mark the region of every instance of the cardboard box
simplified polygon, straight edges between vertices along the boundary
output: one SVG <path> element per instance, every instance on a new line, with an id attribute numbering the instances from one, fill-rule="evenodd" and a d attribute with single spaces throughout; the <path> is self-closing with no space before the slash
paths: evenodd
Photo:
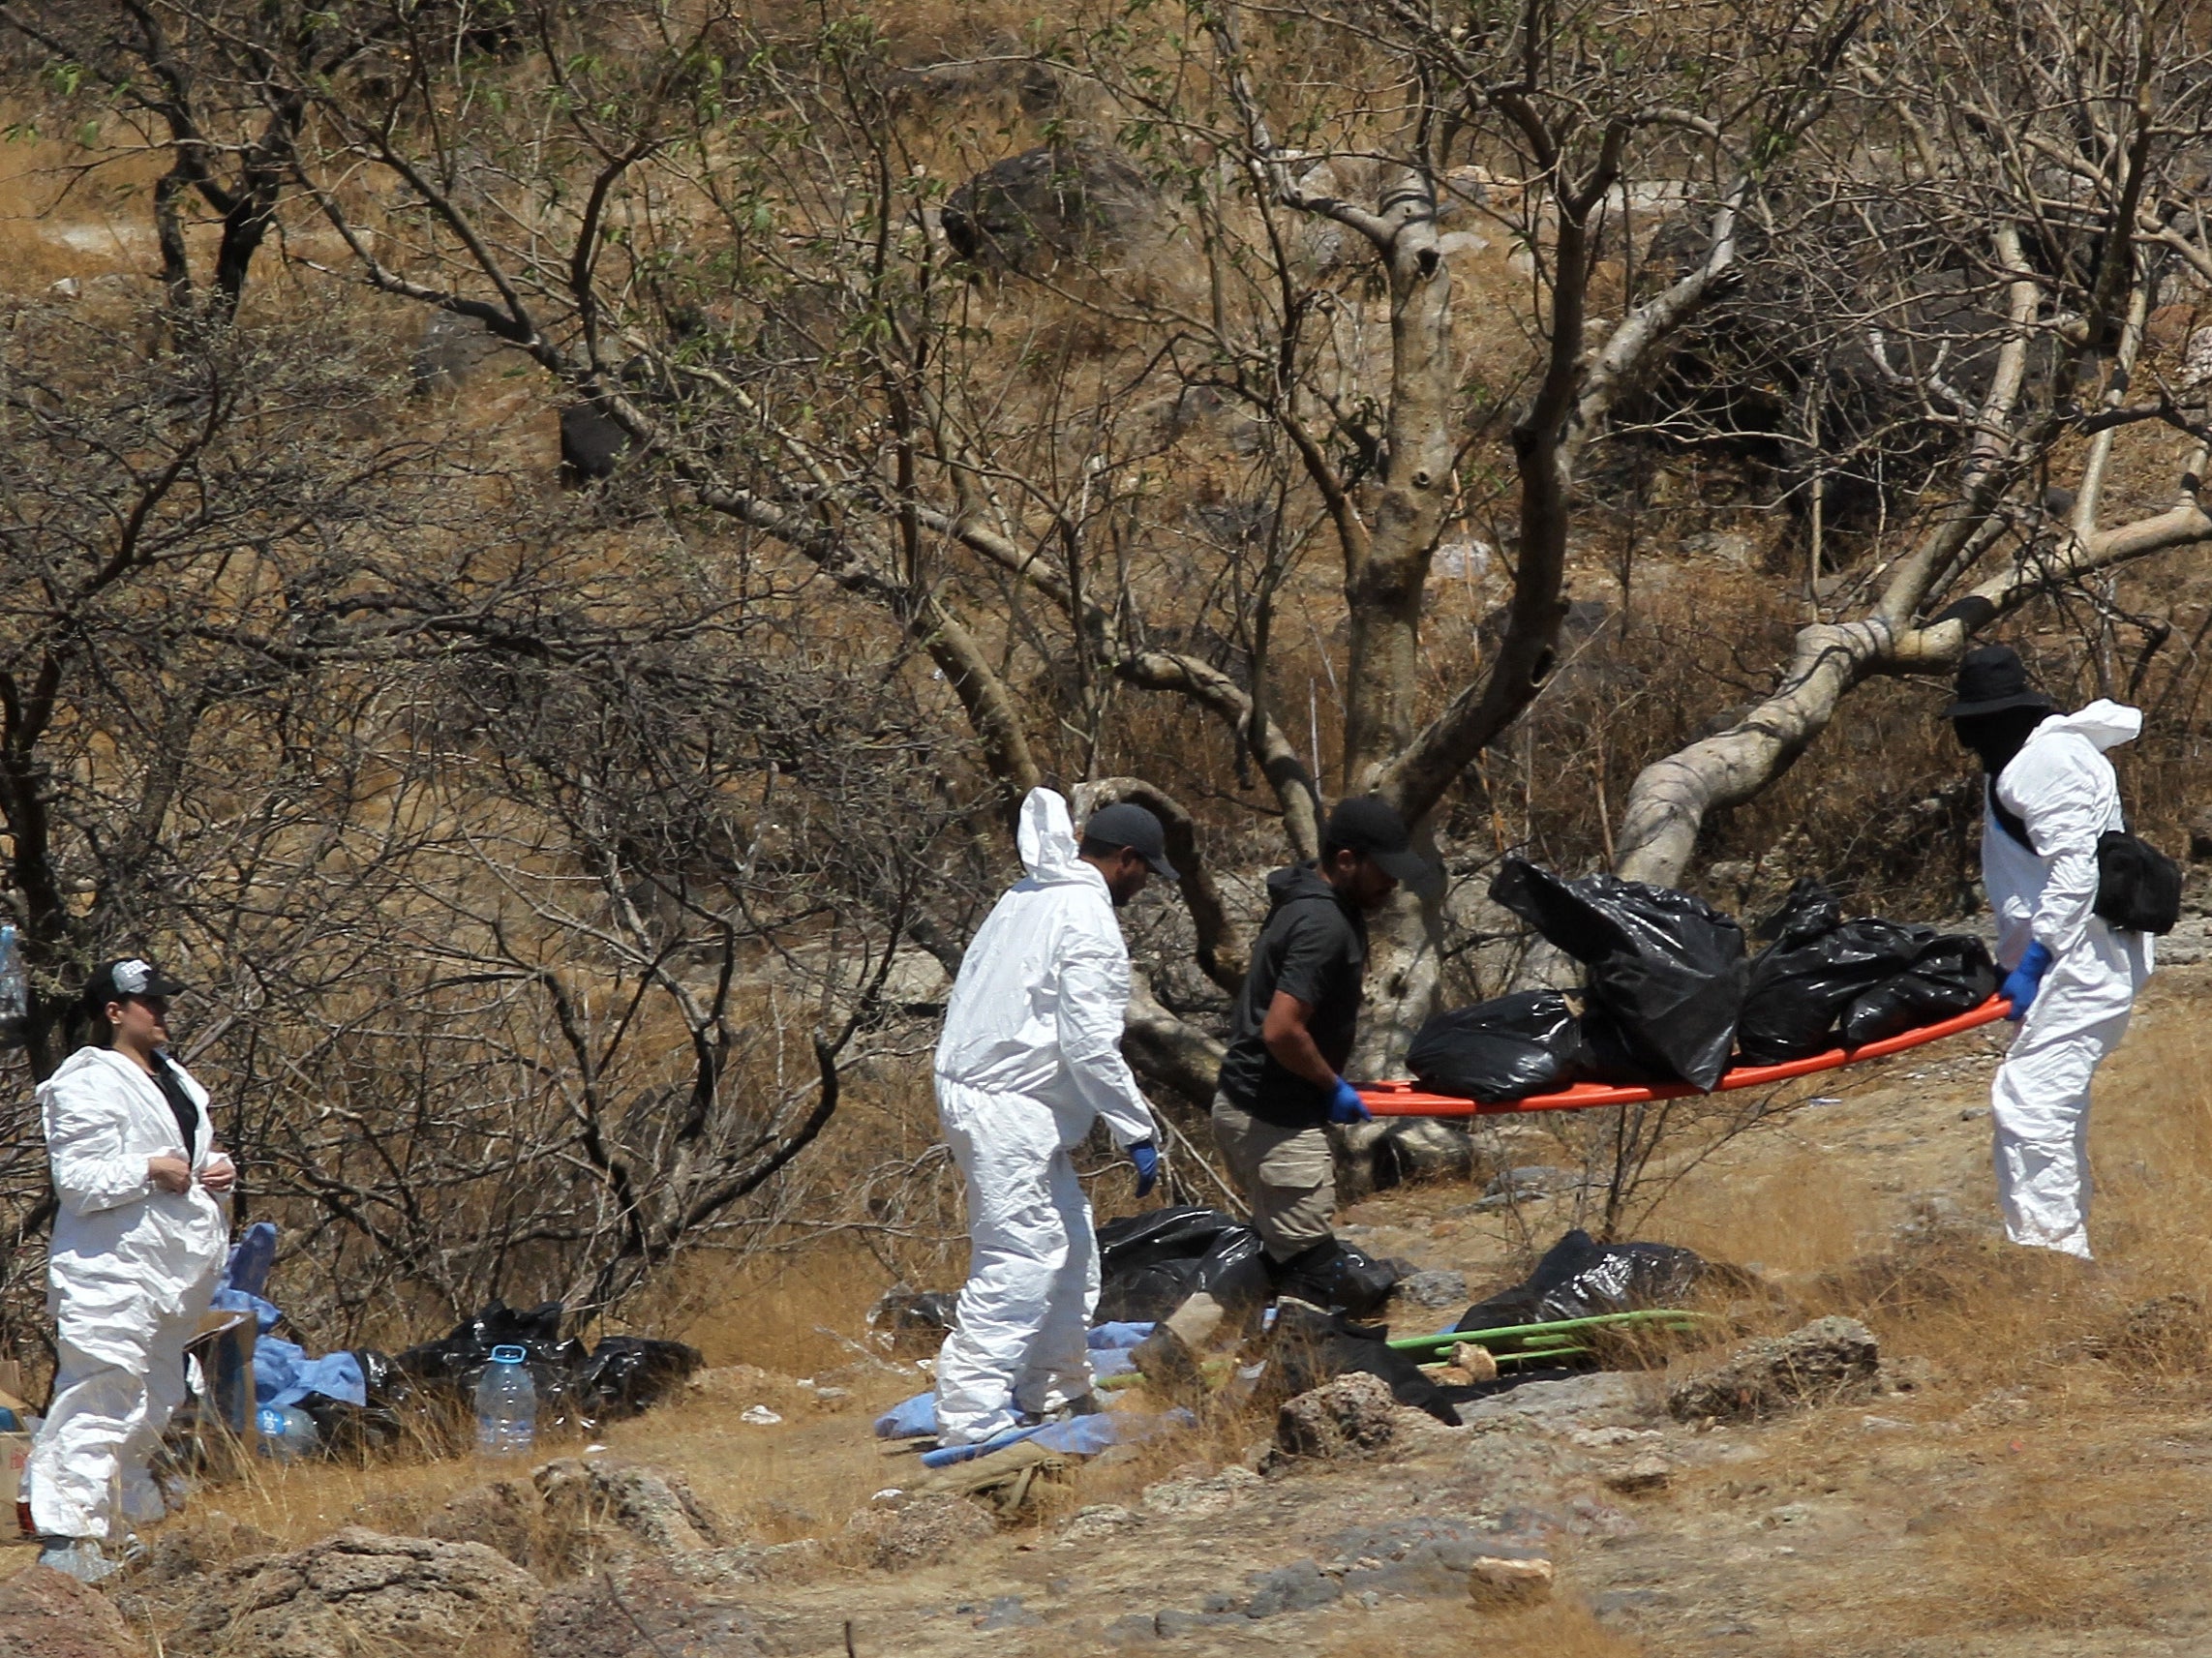
<path id="1" fill-rule="evenodd" d="M 21 1536 L 16 1520 L 16 1502 L 21 1472 L 30 1449 L 32 1436 L 26 1432 L 0 1432 L 0 1545 L 29 1541 Z"/>

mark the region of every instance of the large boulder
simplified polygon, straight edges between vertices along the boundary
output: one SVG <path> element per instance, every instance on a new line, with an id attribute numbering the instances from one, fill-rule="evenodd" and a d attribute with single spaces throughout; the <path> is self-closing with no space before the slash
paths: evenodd
<path id="1" fill-rule="evenodd" d="M 117 1611 L 101 1593 L 61 1573 L 34 1564 L 0 1582 L 0 1658 L 136 1658 L 141 1649 Z"/>
<path id="2" fill-rule="evenodd" d="M 356 1527 L 347 1529 L 292 1553 L 241 1562 L 211 1576 L 167 1645 L 199 1658 L 355 1658 L 363 1652 L 466 1653 L 468 1658 L 525 1658 L 541 1590 L 535 1580 L 484 1544 L 384 1535 Z"/>
<path id="3" fill-rule="evenodd" d="M 1720 1365 L 1683 1376 L 1669 1389 L 1668 1410 L 1677 1420 L 1751 1420 L 1800 1406 L 1863 1396 L 1876 1389 L 1881 1359 L 1875 1338 L 1860 1320 L 1829 1315 L 1784 1336 L 1754 1341 L 1740 1346 Z"/>
<path id="4" fill-rule="evenodd" d="M 1036 148 L 996 163 L 954 189 L 944 204 L 940 219 L 947 240 L 960 257 L 981 268 L 1045 274 L 1065 260 L 1104 262 L 1132 252 L 1158 232 L 1166 208 L 1154 185 L 1124 155 L 1105 146 L 1079 144 Z"/>

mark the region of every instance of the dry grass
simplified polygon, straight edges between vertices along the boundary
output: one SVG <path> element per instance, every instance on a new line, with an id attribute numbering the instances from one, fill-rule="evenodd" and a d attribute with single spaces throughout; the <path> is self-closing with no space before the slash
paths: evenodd
<path id="1" fill-rule="evenodd" d="M 1508 1616 L 1477 1612 L 1472 1607 L 1426 1602 L 1387 1607 L 1363 1616 L 1356 1630 L 1318 1649 L 1318 1658 L 1402 1658 L 1412 1651 L 1439 1658 L 1498 1652 L 1540 1652 L 1547 1658 L 1637 1658 L 1647 1647 L 1599 1622 L 1582 1605 L 1564 1600 Z"/>

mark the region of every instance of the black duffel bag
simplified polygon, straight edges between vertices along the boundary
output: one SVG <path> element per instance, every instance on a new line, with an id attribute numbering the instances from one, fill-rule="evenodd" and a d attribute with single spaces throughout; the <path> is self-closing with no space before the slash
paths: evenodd
<path id="1" fill-rule="evenodd" d="M 2163 935 L 2171 931 L 2179 919 L 2183 874 L 2175 861 L 2140 838 L 2124 830 L 2108 830 L 2100 837 L 2097 851 L 2099 878 L 2094 913 L 2114 928 Z"/>

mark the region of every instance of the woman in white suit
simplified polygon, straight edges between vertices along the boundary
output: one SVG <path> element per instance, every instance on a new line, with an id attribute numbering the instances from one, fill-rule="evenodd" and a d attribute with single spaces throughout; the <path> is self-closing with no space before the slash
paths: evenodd
<path id="1" fill-rule="evenodd" d="M 84 1005 L 105 1041 L 77 1049 L 38 1090 L 58 1209 L 49 1248 L 49 1310 L 56 1317 L 58 1363 L 52 1401 L 28 1461 L 32 1517 L 44 1545 L 40 1561 L 89 1582 L 106 1577 L 122 1563 L 100 1546 L 127 1536 L 129 1521 L 158 1519 L 165 1505 L 148 1466 L 170 1416 L 186 1396 L 184 1350 L 206 1308 L 226 1258 L 235 1166 L 216 1146 L 206 1092 L 167 1053 L 168 997 L 186 988 L 141 958 L 124 958 L 99 967 L 84 989 Z"/>

